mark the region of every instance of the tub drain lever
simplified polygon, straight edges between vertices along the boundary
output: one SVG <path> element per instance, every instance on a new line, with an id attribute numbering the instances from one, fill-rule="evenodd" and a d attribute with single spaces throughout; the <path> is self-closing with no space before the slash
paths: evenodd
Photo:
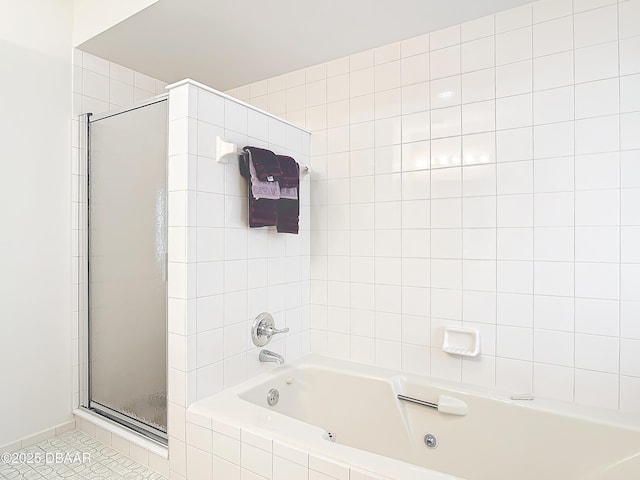
<path id="1" fill-rule="evenodd" d="M 466 403 L 458 399 L 444 395 L 439 395 L 437 403 L 430 402 L 412 397 L 401 394 L 397 394 L 397 399 L 417 404 L 438 410 L 440 413 L 464 416 L 468 413 L 468 407 Z"/>

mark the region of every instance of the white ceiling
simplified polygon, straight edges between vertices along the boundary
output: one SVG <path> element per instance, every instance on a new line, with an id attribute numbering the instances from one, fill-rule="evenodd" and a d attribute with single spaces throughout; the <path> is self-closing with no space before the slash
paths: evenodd
<path id="1" fill-rule="evenodd" d="M 147 8 L 80 45 L 81 49 L 165 81 L 172 82 L 188 77 L 221 90 L 232 88 L 443 28 L 523 4 L 528 0 L 160 0 Z"/>

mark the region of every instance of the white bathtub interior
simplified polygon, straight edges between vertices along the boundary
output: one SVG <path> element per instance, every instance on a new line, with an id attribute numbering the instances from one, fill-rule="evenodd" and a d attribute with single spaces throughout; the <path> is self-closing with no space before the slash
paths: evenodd
<path id="1" fill-rule="evenodd" d="M 363 461 L 362 467 L 376 465 L 376 471 L 392 478 L 439 478 L 428 476 L 434 471 L 469 480 L 536 479 L 635 479 L 640 471 L 640 422 L 638 418 L 594 409 L 581 409 L 555 402 L 535 401 L 517 402 L 491 392 L 432 382 L 421 377 L 311 355 L 292 365 L 285 365 L 237 387 L 194 404 L 189 410 L 216 418 L 233 419 L 234 423 L 292 441 L 347 463 Z M 434 409 L 401 401 L 395 397 L 399 393 L 434 402 L 441 393 L 465 402 L 469 407 L 468 415 L 447 415 Z M 279 391 L 279 402 L 271 408 L 267 403 L 267 394 L 273 387 Z M 438 448 L 427 448 L 423 439 L 428 432 L 438 439 Z M 331 444 L 326 434 L 330 430 L 336 442 Z"/>

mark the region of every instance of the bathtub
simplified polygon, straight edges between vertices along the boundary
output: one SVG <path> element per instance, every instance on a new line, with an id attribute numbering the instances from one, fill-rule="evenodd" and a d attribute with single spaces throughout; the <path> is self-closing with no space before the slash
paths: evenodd
<path id="1" fill-rule="evenodd" d="M 277 367 L 247 382 L 192 404 L 187 413 L 227 424 L 338 463 L 348 468 L 360 469 L 372 475 L 350 478 L 376 478 L 406 480 L 514 480 L 540 479 L 553 480 L 623 480 L 640 479 L 640 419 L 610 412 L 539 400 L 515 401 L 496 393 L 349 362 L 310 355 L 294 363 Z M 447 400 L 462 408 L 452 414 L 420 404 L 398 399 L 398 394 L 433 403 Z M 279 392 L 279 399 L 273 407 L 268 404 L 268 394 L 273 388 Z"/>

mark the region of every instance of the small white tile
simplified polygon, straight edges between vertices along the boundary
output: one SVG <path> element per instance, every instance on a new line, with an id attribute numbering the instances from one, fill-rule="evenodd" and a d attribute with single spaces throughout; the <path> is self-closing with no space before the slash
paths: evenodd
<path id="1" fill-rule="evenodd" d="M 567 192 L 561 193 L 543 193 L 536 195 L 534 200 L 535 204 L 535 226 L 572 226 L 574 222 L 574 197 L 573 193 Z"/>
<path id="2" fill-rule="evenodd" d="M 620 268 L 621 269 L 620 286 L 620 297 L 622 300 L 635 302 L 640 301 L 640 294 L 638 291 L 637 286 L 640 281 L 640 265 L 636 264 L 622 264 Z"/>
<path id="3" fill-rule="evenodd" d="M 540 92 L 535 92 L 533 102 L 534 122 L 536 125 L 573 120 L 574 116 L 574 89 L 571 87 L 563 87 Z"/>
<path id="4" fill-rule="evenodd" d="M 529 127 L 514 129 L 496 132 L 497 158 L 497 162 L 504 162 L 533 159 L 533 129 Z"/>
<path id="5" fill-rule="evenodd" d="M 331 477 L 337 480 L 348 480 L 349 476 L 349 468 L 343 464 L 337 463 L 331 460 L 319 457 L 314 455 L 309 455 L 309 470 L 322 473 Z"/>
<path id="6" fill-rule="evenodd" d="M 533 309 L 534 311 L 534 328 L 539 329 L 573 332 L 574 328 L 574 299 L 571 297 L 549 296 L 541 295 L 534 295 Z"/>
<path id="7" fill-rule="evenodd" d="M 533 379 L 534 385 L 534 391 L 537 396 L 563 401 L 572 402 L 573 398 L 574 384 L 573 369 L 566 367 L 537 363 L 534 366 L 534 375 Z"/>
<path id="8" fill-rule="evenodd" d="M 86 70 L 105 76 L 109 76 L 110 72 L 110 65 L 109 61 L 88 53 L 89 52 L 82 52 L 82 67 Z"/>
<path id="9" fill-rule="evenodd" d="M 569 51 L 536 58 L 533 61 L 533 87 L 535 91 L 550 89 L 573 84 L 574 76 L 574 51 Z"/>
<path id="10" fill-rule="evenodd" d="M 526 361 L 502 358 L 498 357 L 496 360 L 496 387 L 509 391 L 524 392 L 528 392 L 532 391 L 533 367 L 533 363 Z"/>
<path id="11" fill-rule="evenodd" d="M 625 152 L 621 152 L 620 158 L 621 166 L 621 187 L 628 188 L 640 187 L 640 160 L 640 151 L 627 151 Z"/>
<path id="12" fill-rule="evenodd" d="M 540 227 L 535 229 L 534 238 L 534 259 L 538 261 L 556 261 L 569 262 L 574 260 L 574 231 L 573 227 Z"/>
<path id="13" fill-rule="evenodd" d="M 640 378 L 621 376 L 620 379 L 620 409 L 622 412 L 635 414 L 640 413 L 640 409 L 638 405 L 637 399 L 640 395 Z"/>
<path id="14" fill-rule="evenodd" d="M 430 33 L 431 50 L 435 50 L 454 45 L 459 44 L 460 42 L 461 29 L 460 25 L 454 25 L 454 26 L 434 31 Z"/>
<path id="15" fill-rule="evenodd" d="M 576 190 L 602 189 L 611 189 L 619 187 L 620 177 L 620 167 L 619 156 L 617 152 L 609 153 L 587 155 L 579 155 L 575 157 L 575 186 Z"/>
<path id="16" fill-rule="evenodd" d="M 428 52 L 430 47 L 430 38 L 428 33 L 422 35 L 405 40 L 400 42 L 401 50 L 401 54 L 402 58 L 410 56 Z"/>
<path id="17" fill-rule="evenodd" d="M 431 257 L 435 259 L 440 258 L 459 259 L 462 255 L 462 231 L 459 229 L 455 229 L 434 229 L 431 233 Z"/>
<path id="18" fill-rule="evenodd" d="M 431 108 L 434 109 L 452 106 L 461 104 L 461 78 L 458 74 L 454 76 L 433 80 L 430 84 Z"/>
<path id="19" fill-rule="evenodd" d="M 640 213 L 637 207 L 640 201 L 640 189 L 635 188 L 631 189 L 623 189 L 621 192 L 621 225 L 640 225 Z"/>
<path id="20" fill-rule="evenodd" d="M 461 72 L 463 73 L 480 70 L 493 67 L 495 63 L 494 53 L 495 49 L 493 36 L 483 38 L 462 44 L 461 51 Z"/>
<path id="21" fill-rule="evenodd" d="M 496 13 L 495 18 L 496 33 L 498 33 L 523 27 L 532 24 L 532 8 L 531 3 L 518 7 Z"/>
<path id="22" fill-rule="evenodd" d="M 405 171 L 429 169 L 431 160 L 430 157 L 430 142 L 427 141 L 423 142 L 419 142 L 404 144 L 402 146 L 402 170 Z M 352 158 L 352 173 L 353 175 L 354 168 L 353 155 Z"/>
<path id="23" fill-rule="evenodd" d="M 496 122 L 495 118 L 496 110 L 495 101 L 491 100 L 492 101 L 479 102 L 471 104 L 462 105 L 462 131 L 464 135 L 469 134 L 492 131 L 495 130 Z"/>
<path id="24" fill-rule="evenodd" d="M 618 190 L 589 190 L 575 192 L 575 224 L 578 226 L 594 226 L 617 225 L 620 217 L 620 194 Z"/>
<path id="25" fill-rule="evenodd" d="M 536 153 L 536 158 L 548 158 L 574 155 L 574 125 L 572 121 L 554 124 L 534 126 L 534 150 Z"/>
<path id="26" fill-rule="evenodd" d="M 386 45 L 379 47 L 374 50 L 374 57 L 376 65 L 383 63 L 391 62 L 400 58 L 401 54 L 401 46 L 398 42 Z"/>
<path id="27" fill-rule="evenodd" d="M 499 227 L 526 227 L 533 226 L 533 195 L 529 194 L 520 195 L 498 196 L 497 203 L 498 210 L 497 214 L 498 224 Z"/>
<path id="28" fill-rule="evenodd" d="M 498 228 L 497 233 L 497 258 L 501 260 L 533 260 L 533 228 Z"/>
<path id="29" fill-rule="evenodd" d="M 472 229 L 463 229 L 463 258 L 467 259 L 484 260 L 496 259 L 496 230 L 492 228 L 476 228 Z M 489 287 L 488 284 L 482 291 Z"/>
<path id="30" fill-rule="evenodd" d="M 497 67 L 495 71 L 496 83 L 496 96 L 500 97 L 528 93 L 532 91 L 533 80 L 532 65 L 532 60 L 524 60 L 526 61 L 517 62 Z"/>
<path id="31" fill-rule="evenodd" d="M 419 55 L 415 55 L 407 58 L 403 58 L 401 62 L 401 84 L 405 86 L 427 81 L 429 80 L 429 53 L 424 53 Z"/>
<path id="32" fill-rule="evenodd" d="M 461 165 L 461 137 L 458 136 L 454 137 L 431 140 L 431 168 L 436 168 L 456 166 Z"/>
<path id="33" fill-rule="evenodd" d="M 349 83 L 350 95 L 354 97 L 374 93 L 374 67 L 364 69 L 350 72 Z"/>
<path id="34" fill-rule="evenodd" d="M 619 261 L 621 236 L 619 226 L 607 227 L 600 227 L 575 227 L 576 236 L 575 240 L 576 256 L 576 262 L 608 262 L 615 263 Z M 622 250 L 624 253 L 624 237 L 623 235 L 622 246 Z"/>
<path id="35" fill-rule="evenodd" d="M 533 193 L 533 161 L 523 161 L 521 162 L 513 162 L 501 163 L 497 165 L 497 195 Z"/>
<path id="36" fill-rule="evenodd" d="M 533 330 L 528 328 L 505 326 L 497 326 L 497 349 L 496 353 L 499 357 L 531 361 L 533 357 Z"/>
<path id="37" fill-rule="evenodd" d="M 490 36 L 494 34 L 494 25 L 495 21 L 493 15 L 489 15 L 461 24 L 461 41 L 466 42 L 480 38 Z"/>
<path id="38" fill-rule="evenodd" d="M 415 171 L 413 172 L 404 172 L 402 175 L 402 198 L 406 200 L 425 199 L 430 199 L 430 171 Z"/>
<path id="39" fill-rule="evenodd" d="M 430 78 L 433 79 L 441 78 L 460 74 L 461 53 L 459 45 L 458 45 L 430 52 Z"/>
<path id="40" fill-rule="evenodd" d="M 640 113 L 627 113 L 620 116 L 620 148 L 623 150 L 629 150 L 640 149 L 640 141 L 635 134 L 640 126 Z"/>
<path id="41" fill-rule="evenodd" d="M 533 25 L 533 55 L 536 57 L 553 54 L 573 49 L 573 17 L 567 16 L 558 19 Z"/>
<path id="42" fill-rule="evenodd" d="M 498 130 L 517 128 L 533 125 L 533 103 L 531 94 L 523 94 L 501 98 L 496 100 L 496 126 Z"/>
<path id="43" fill-rule="evenodd" d="M 589 47 L 581 48 L 575 50 L 575 82 L 580 83 L 614 77 L 618 75 L 618 42 L 610 42 Z M 621 59 L 625 58 L 621 54 Z"/>
<path id="44" fill-rule="evenodd" d="M 496 191 L 496 170 L 495 165 L 490 164 L 488 165 L 481 165 L 465 166 L 463 169 L 463 196 L 474 196 L 493 195 Z"/>
<path id="45" fill-rule="evenodd" d="M 619 308 L 617 300 L 589 299 L 575 298 L 575 332 L 596 335 L 604 335 L 614 337 L 619 336 Z"/>
<path id="46" fill-rule="evenodd" d="M 272 466 L 273 458 L 270 453 L 245 443 L 242 443 L 241 448 L 241 466 L 254 473 L 268 479 L 272 479 Z"/>
<path id="47" fill-rule="evenodd" d="M 351 55 L 349 58 L 350 66 L 350 71 L 354 71 L 359 70 L 370 67 L 374 66 L 374 51 L 375 50 L 371 49 Z"/>
<path id="48" fill-rule="evenodd" d="M 618 34 L 618 14 L 616 4 L 611 6 L 600 8 L 577 14 L 574 16 L 575 40 L 575 47 L 578 48 L 617 40 Z"/>
<path id="49" fill-rule="evenodd" d="M 557 18 L 567 16 L 572 14 L 572 0 L 544 0 L 533 3 L 533 22 L 536 23 L 545 22 Z"/>
<path id="50" fill-rule="evenodd" d="M 616 2 L 613 0 L 574 0 L 574 13 L 576 13 L 593 9 L 608 5 Z"/>
<path id="51" fill-rule="evenodd" d="M 534 293 L 542 295 L 572 296 L 574 292 L 574 265 L 570 262 L 535 262 L 534 269 Z"/>
<path id="52" fill-rule="evenodd" d="M 620 270 L 618 264 L 600 263 L 576 263 L 575 268 L 575 293 L 576 297 L 618 300 L 620 293 Z"/>
<path id="53" fill-rule="evenodd" d="M 468 73 L 462 75 L 461 79 L 462 103 L 469 103 L 492 99 L 495 94 L 496 72 L 491 68 L 486 69 Z M 458 78 L 457 76 L 449 78 Z"/>
<path id="54" fill-rule="evenodd" d="M 499 325 L 510 325 L 516 327 L 533 327 L 533 296 L 509 293 L 499 293 L 497 297 L 497 315 L 496 320 Z"/>
<path id="55" fill-rule="evenodd" d="M 620 77 L 620 111 L 624 113 L 627 112 L 640 111 L 640 75 L 636 74 L 637 75 L 632 75 Z"/>
<path id="56" fill-rule="evenodd" d="M 575 154 L 584 154 L 615 151 L 619 149 L 621 136 L 621 130 L 619 126 L 619 119 L 617 115 L 603 117 L 598 117 L 575 121 Z"/>
<path id="57" fill-rule="evenodd" d="M 525 27 L 496 35 L 496 65 L 502 65 L 532 58 L 532 27 Z"/>
<path id="58" fill-rule="evenodd" d="M 428 81 L 416 84 L 402 87 L 401 102 L 402 113 L 405 114 L 428 110 L 430 107 L 430 98 L 429 89 L 430 87 Z"/>
<path id="59" fill-rule="evenodd" d="M 401 65 L 399 60 L 375 66 L 375 91 L 377 92 L 399 87 L 401 86 Z"/>
<path id="60" fill-rule="evenodd" d="M 555 158 L 536 160 L 534 167 L 534 190 L 536 193 L 543 192 L 563 192 L 573 190 L 574 186 L 574 157 L 565 157 L 563 158 Z"/>
<path id="61" fill-rule="evenodd" d="M 463 198 L 463 227 L 496 227 L 496 196 L 482 196 L 480 197 L 469 197 Z"/>
<path id="62" fill-rule="evenodd" d="M 561 366 L 573 367 L 574 357 L 574 345 L 573 334 L 568 332 L 541 330 L 534 330 L 534 361 Z"/>
<path id="63" fill-rule="evenodd" d="M 640 353 L 640 340 L 630 339 L 620 339 L 620 373 L 629 376 L 640 377 Z"/>
<path id="64" fill-rule="evenodd" d="M 462 170 L 460 166 L 455 168 L 436 169 L 431 172 L 431 198 L 442 198 L 457 197 L 461 196 L 462 190 Z"/>
<path id="65" fill-rule="evenodd" d="M 575 369 L 575 402 L 579 404 L 584 405 L 612 409 L 616 409 L 618 405 L 618 375 L 612 374 L 585 370 L 579 369 Z"/>
<path id="66" fill-rule="evenodd" d="M 212 474 L 213 470 L 212 463 L 212 455 L 205 452 L 197 448 L 187 445 L 186 449 L 187 457 L 187 476 L 195 478 L 200 478 L 204 480 L 208 479 L 212 479 Z"/>
<path id="67" fill-rule="evenodd" d="M 637 247 L 640 243 L 640 227 L 629 227 L 625 226 L 620 229 L 621 249 L 621 261 L 624 263 L 640 263 L 640 251 Z"/>
<path id="68" fill-rule="evenodd" d="M 577 334 L 575 341 L 575 367 L 588 370 L 593 370 L 603 372 L 618 373 L 618 366 L 620 354 L 619 339 L 615 337 L 611 337 Z"/>
<path id="69" fill-rule="evenodd" d="M 496 146 L 496 135 L 491 131 L 490 133 L 484 133 L 464 135 L 463 140 L 463 165 L 474 165 L 495 163 L 496 159 L 495 144 Z"/>
<path id="70" fill-rule="evenodd" d="M 427 140 L 430 138 L 430 119 L 429 112 L 419 112 L 412 114 L 402 116 L 402 144 L 406 143 Z M 353 135 L 351 141 L 353 144 Z"/>
<path id="71" fill-rule="evenodd" d="M 640 5 L 637 0 L 634 1 L 622 2 L 618 5 L 619 12 L 618 16 L 619 20 L 619 34 L 620 38 L 626 38 L 640 35 Z"/>

